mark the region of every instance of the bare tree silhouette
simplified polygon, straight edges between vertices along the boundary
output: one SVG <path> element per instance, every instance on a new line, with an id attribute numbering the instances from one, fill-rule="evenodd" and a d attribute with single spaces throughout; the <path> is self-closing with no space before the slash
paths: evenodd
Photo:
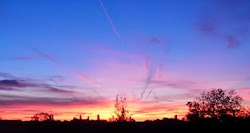
<path id="1" fill-rule="evenodd" d="M 37 114 L 36 114 L 32 117 L 31 118 L 32 121 L 53 121 L 54 117 L 53 119 L 53 114 L 50 114 L 42 112 Z"/>
<path id="2" fill-rule="evenodd" d="M 186 117 L 190 120 L 205 118 L 222 119 L 226 117 L 237 117 L 241 115 L 242 115 L 242 111 L 243 107 L 241 106 L 241 102 L 244 100 L 239 96 L 238 96 L 234 90 L 228 91 L 220 89 L 212 89 L 211 91 L 205 92 L 207 91 L 202 92 L 200 97 L 197 98 L 193 101 L 186 104 L 189 108 L 189 112 Z"/>
<path id="3" fill-rule="evenodd" d="M 116 98 L 115 108 L 115 112 L 114 112 L 116 116 L 115 121 L 120 122 L 126 122 L 130 121 L 131 122 L 135 120 L 131 117 L 133 115 L 129 114 L 129 112 L 127 108 L 127 105 L 126 98 L 125 98 L 121 96 L 117 95 Z"/>

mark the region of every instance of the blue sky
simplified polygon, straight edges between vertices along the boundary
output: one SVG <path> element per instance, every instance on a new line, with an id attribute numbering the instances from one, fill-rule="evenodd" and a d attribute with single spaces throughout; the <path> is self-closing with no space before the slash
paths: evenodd
<path id="1" fill-rule="evenodd" d="M 0 7 L 0 76 L 2 83 L 0 81 L 0 99 L 2 103 L 8 103 L 5 98 L 15 101 L 15 97 L 22 97 L 25 102 L 19 100 L 21 108 L 26 108 L 31 96 L 36 100 L 40 98 L 38 93 L 48 94 L 52 98 L 78 98 L 86 102 L 98 99 L 104 99 L 105 103 L 111 103 L 117 94 L 126 96 L 132 101 L 132 105 L 139 105 L 137 111 L 147 106 L 147 108 L 162 105 L 173 105 L 171 115 L 175 113 L 184 114 L 185 110 L 185 102 L 197 96 L 201 91 L 212 88 L 236 89 L 245 98 L 245 103 L 249 106 L 250 68 L 250 39 L 250 2 L 246 0 L 192 0 L 188 1 L 180 0 L 88 0 L 22 0 L 0 0 Z M 156 111 L 155 118 L 162 117 L 162 108 Z M 41 109 L 47 109 L 55 104 L 53 100 L 47 102 L 52 103 Z M 142 117 L 151 118 L 146 114 L 138 114 L 138 120 Z M 10 106 L 6 111 L 11 111 L 11 105 L 15 106 L 16 102 L 11 102 Z M 62 114 L 62 110 L 53 110 Z M 16 81 L 18 82 L 6 82 L 6 80 Z M 183 108 L 176 108 L 179 104 Z M 101 110 L 102 105 L 97 104 Z M 39 106 L 39 102 L 33 104 Z M 77 92 L 83 94 L 78 96 Z"/>

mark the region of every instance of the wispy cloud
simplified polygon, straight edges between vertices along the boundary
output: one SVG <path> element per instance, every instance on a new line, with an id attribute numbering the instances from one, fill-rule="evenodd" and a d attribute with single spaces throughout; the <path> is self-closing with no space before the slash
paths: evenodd
<path id="1" fill-rule="evenodd" d="M 159 38 L 155 37 L 152 37 L 150 41 L 151 43 L 156 44 L 161 44 L 162 42 Z"/>
<path id="2" fill-rule="evenodd" d="M 173 81 L 169 80 L 156 80 L 152 81 L 153 84 L 157 84 L 155 85 L 159 87 L 160 86 L 162 86 L 176 88 L 193 88 L 197 85 L 199 84 L 195 82 L 190 80 L 171 80 Z"/>
<path id="3" fill-rule="evenodd" d="M 205 35 L 210 36 L 214 36 L 218 35 L 219 25 L 218 27 L 219 23 L 218 25 L 219 21 L 218 23 L 219 20 L 214 16 L 208 15 L 203 14 L 203 15 L 199 17 L 195 25 L 194 25 L 195 30 Z"/>
<path id="4" fill-rule="evenodd" d="M 68 105 L 82 105 L 97 104 L 105 102 L 103 100 L 103 99 L 98 98 L 98 99 L 90 97 L 82 98 L 62 98 L 44 97 L 40 97 L 42 96 L 36 97 L 21 96 L 15 95 L 2 95 L 1 93 L 0 98 L 0 105 L 4 106 L 23 105 L 51 105 L 55 106 Z M 4 100 L 7 99 L 9 100 Z"/>
<path id="5" fill-rule="evenodd" d="M 90 79 L 85 76 L 81 74 L 79 75 L 80 79 L 84 80 L 82 81 L 90 82 Z"/>
<path id="6" fill-rule="evenodd" d="M 65 81 L 65 77 L 58 75 L 50 75 L 52 76 L 48 76 L 44 79 L 55 83 L 60 82 L 61 82 Z"/>
<path id="7" fill-rule="evenodd" d="M 8 87 L 0 87 L 0 90 L 7 91 L 8 91 L 19 90 L 14 88 Z"/>
<path id="8" fill-rule="evenodd" d="M 213 11 L 206 11 L 204 10 L 200 15 L 197 20 L 197 23 L 194 25 L 196 30 L 206 36 L 211 37 L 216 40 L 223 41 L 227 44 L 226 48 L 233 49 L 237 48 L 244 43 L 244 42 L 249 35 L 249 14 L 250 10 L 248 5 L 250 4 L 249 1 L 245 0 L 213 0 L 215 1 L 210 1 L 212 5 L 216 5 L 222 9 L 223 7 L 223 10 L 219 10 L 222 12 L 217 14 Z M 225 33 L 225 29 L 227 29 L 227 33 Z"/>
<path id="9" fill-rule="evenodd" d="M 47 88 L 48 88 L 48 91 L 50 92 L 59 93 L 63 93 L 70 94 L 77 93 L 75 91 L 65 90 L 56 88 L 48 85 L 45 85 L 42 87 Z"/>
<path id="10" fill-rule="evenodd" d="M 31 50 L 33 51 L 38 55 L 28 56 L 17 56 L 9 58 L 11 60 L 16 60 L 25 61 L 36 60 L 40 58 L 41 60 L 41 58 L 44 59 L 49 60 L 53 62 L 57 62 L 56 58 L 55 58 L 52 56 L 48 54 L 42 52 L 34 48 Z"/>
<path id="11" fill-rule="evenodd" d="M 147 57 L 149 58 L 146 58 L 144 67 L 147 73 L 147 76 L 145 81 L 145 85 L 141 93 L 141 98 L 139 99 L 143 99 L 143 97 L 145 93 L 148 88 L 148 86 L 150 83 L 154 75 L 153 74 L 152 66 L 151 62 L 151 58 Z"/>
<path id="12" fill-rule="evenodd" d="M 17 60 L 33 60 L 34 58 L 35 57 L 27 56 L 22 56 L 18 57 L 14 57 L 10 59 Z"/>
<path id="13" fill-rule="evenodd" d="M 68 85 L 62 85 L 48 84 L 43 82 L 45 81 L 33 80 L 28 80 L 25 78 L 18 78 L 9 74 L 1 73 L 2 78 L 3 77 L 11 77 L 11 79 L 8 79 L 0 80 L 0 92 L 1 90 L 0 99 L 0 105 L 9 106 L 13 106 L 20 105 L 24 106 L 31 105 L 51 105 L 55 106 L 60 105 L 58 106 L 67 105 L 97 105 L 103 103 L 105 103 L 107 99 L 104 98 L 99 95 L 97 97 L 95 96 L 87 95 L 87 93 L 80 92 L 75 90 L 76 88 L 74 85 L 72 90 L 72 86 Z M 28 93 L 25 92 L 30 92 Z"/>
<path id="14" fill-rule="evenodd" d="M 0 77 L 5 78 L 13 78 L 15 77 L 10 74 L 1 72 L 0 73 Z"/>
<path id="15" fill-rule="evenodd" d="M 240 42 L 233 36 L 231 35 L 227 36 L 226 38 L 228 42 L 228 48 L 236 48 L 240 46 Z"/>
<path id="16" fill-rule="evenodd" d="M 38 80 L 34 80 L 20 77 L 16 77 L 10 74 L 2 73 L 0 73 L 0 77 L 4 78 L 8 78 L 6 79 L 0 80 L 0 90 L 7 90 L 11 91 L 12 90 L 18 90 L 20 91 L 24 89 L 25 88 L 38 88 L 43 90 L 41 91 L 45 91 L 57 93 L 61 93 L 70 94 L 75 93 L 75 92 L 71 90 L 67 90 L 71 88 L 71 86 L 61 85 L 55 85 L 47 84 L 42 81 Z M 62 79 L 62 76 L 58 76 L 56 77 L 61 77 Z M 63 88 L 65 89 L 62 89 Z"/>
<path id="17" fill-rule="evenodd" d="M 25 84 L 21 83 L 16 80 L 0 80 L 0 87 L 25 87 L 29 85 Z"/>
<path id="18" fill-rule="evenodd" d="M 160 64 L 157 69 L 156 76 L 155 74 L 156 78 L 155 76 L 155 81 L 160 81 L 161 80 L 162 70 L 163 69 L 162 64 Z M 153 90 L 154 90 L 155 86 L 153 85 L 151 89 L 148 93 L 146 100 L 148 99 Z"/>
<path id="19" fill-rule="evenodd" d="M 33 47 L 33 51 L 37 53 L 40 57 L 51 61 L 53 62 L 57 62 L 57 60 L 52 56 L 48 54 L 42 52 L 34 48 Z"/>

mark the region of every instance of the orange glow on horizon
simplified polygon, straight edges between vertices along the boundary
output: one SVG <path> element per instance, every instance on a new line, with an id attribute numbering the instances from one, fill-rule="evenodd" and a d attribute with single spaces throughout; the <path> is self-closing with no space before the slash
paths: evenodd
<path id="1" fill-rule="evenodd" d="M 110 102 L 110 103 L 99 105 L 80 106 L 59 106 L 55 107 L 49 106 L 26 106 L 10 107 L 9 111 L 1 111 L 0 115 L 2 116 L 2 119 L 16 120 L 16 119 L 25 121 L 29 121 L 34 114 L 42 112 L 52 113 L 54 115 L 54 119 L 63 121 L 64 120 L 71 120 L 74 118 L 80 119 L 79 118 L 81 114 L 82 118 L 83 119 L 87 119 L 88 115 L 90 119 L 91 120 L 95 120 L 97 119 L 97 115 L 99 114 L 101 119 L 105 120 L 109 120 L 114 114 L 114 104 Z M 162 106 L 164 107 L 144 107 L 140 106 L 140 103 L 130 103 L 128 109 L 133 118 L 137 121 L 153 120 L 157 119 L 168 118 L 174 118 L 175 115 L 178 115 L 180 119 L 181 118 L 185 115 L 185 112 L 187 112 L 187 108 L 183 107 L 179 107 L 174 110 L 169 109 L 171 111 L 165 111 L 169 108 Z M 141 110 L 141 112 L 139 111 L 137 110 Z"/>

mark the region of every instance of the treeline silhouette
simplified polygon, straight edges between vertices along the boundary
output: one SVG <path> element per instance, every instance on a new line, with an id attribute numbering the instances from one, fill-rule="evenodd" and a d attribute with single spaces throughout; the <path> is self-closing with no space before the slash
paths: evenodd
<path id="1" fill-rule="evenodd" d="M 75 118 L 70 121 L 55 121 L 53 118 L 53 114 L 44 113 L 36 114 L 32 117 L 32 121 L 28 121 L 24 122 L 20 121 L 0 120 L 0 132 L 7 133 L 53 133 L 57 132 L 62 133 L 84 133 L 105 132 L 128 133 L 132 132 L 143 133 L 179 133 L 186 132 L 184 133 L 203 132 L 248 132 L 250 124 L 250 116 L 249 109 L 241 105 L 243 100 L 243 99 L 233 91 L 228 91 L 220 89 L 213 89 L 210 91 L 205 91 L 198 97 L 192 101 L 187 102 L 187 104 L 189 111 L 186 116 L 186 119 L 181 120 L 164 118 L 160 120 L 149 120 L 142 122 L 136 122 L 129 113 L 127 109 L 127 105 L 126 98 L 117 95 L 116 99 L 115 108 L 115 115 L 109 121 L 97 119 L 98 120 L 80 119 Z"/>

